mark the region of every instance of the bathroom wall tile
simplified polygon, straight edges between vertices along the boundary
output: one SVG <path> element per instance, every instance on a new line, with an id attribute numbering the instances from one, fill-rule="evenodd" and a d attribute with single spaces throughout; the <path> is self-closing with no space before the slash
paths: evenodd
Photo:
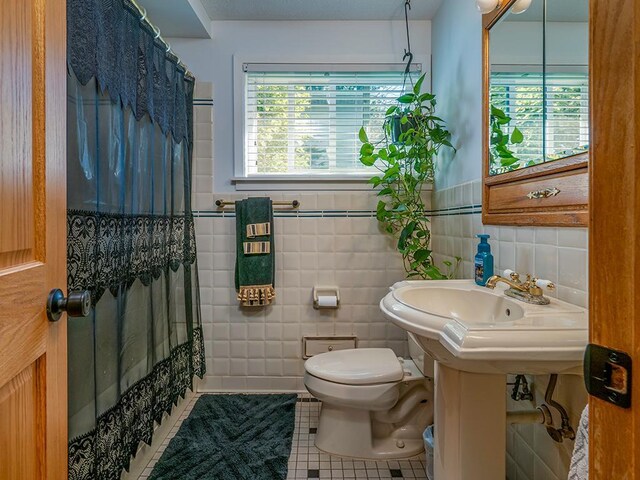
<path id="1" fill-rule="evenodd" d="M 558 229 L 558 245 L 562 247 L 570 247 L 583 249 L 587 249 L 588 245 L 588 229 L 584 228 L 566 228 L 562 229 Z"/>
<path id="2" fill-rule="evenodd" d="M 559 274 L 558 283 L 564 286 L 586 291 L 588 274 L 587 269 L 587 255 L 586 250 L 582 249 L 566 248 L 558 248 L 558 268 Z"/>
<path id="3" fill-rule="evenodd" d="M 555 228 L 544 227 L 540 227 L 535 229 L 534 233 L 535 235 L 535 243 L 539 245 L 557 245 L 558 234 L 558 230 Z"/>
<path id="4" fill-rule="evenodd" d="M 535 265 L 534 274 L 540 278 L 546 279 L 556 283 L 558 282 L 558 250 L 556 247 L 547 245 L 540 245 L 536 244 L 535 249 Z"/>

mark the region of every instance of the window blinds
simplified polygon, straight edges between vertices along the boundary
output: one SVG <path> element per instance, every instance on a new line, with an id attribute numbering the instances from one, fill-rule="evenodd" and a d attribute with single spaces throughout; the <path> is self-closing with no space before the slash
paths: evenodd
<path id="1" fill-rule="evenodd" d="M 372 143 L 382 139 L 385 112 L 403 92 L 404 66 L 395 64 L 350 66 L 309 64 L 302 65 L 244 64 L 246 84 L 244 112 L 245 132 L 245 171 L 246 175 L 293 174 L 297 175 L 316 174 L 344 174 L 363 173 L 368 169 L 358 159 L 361 144 L 358 139 L 359 128 L 364 126 Z"/>
<path id="2" fill-rule="evenodd" d="M 530 162 L 537 163 L 566 156 L 586 150 L 589 142 L 589 106 L 588 73 L 557 73 L 547 72 L 543 80 L 542 73 L 518 73 L 494 72 L 491 76 L 490 100 L 492 105 L 504 111 L 512 119 L 509 125 L 510 132 L 515 126 L 523 133 L 524 141 L 520 144 L 510 146 L 516 156 L 521 159 L 523 164 Z"/>

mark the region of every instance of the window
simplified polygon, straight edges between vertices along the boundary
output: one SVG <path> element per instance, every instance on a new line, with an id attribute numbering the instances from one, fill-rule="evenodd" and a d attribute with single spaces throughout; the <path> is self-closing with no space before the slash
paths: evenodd
<path id="1" fill-rule="evenodd" d="M 364 126 L 372 142 L 383 138 L 383 124 L 386 110 L 403 91 L 404 65 L 392 64 L 338 65 L 316 64 L 243 64 L 245 87 L 244 97 L 243 176 L 311 176 L 325 175 L 340 176 L 367 175 L 372 167 L 365 167 L 359 161 L 360 144 L 358 137 L 359 127 Z"/>
<path id="2" fill-rule="evenodd" d="M 492 174 L 500 173 L 588 151 L 589 144 L 589 114 L 588 73 L 562 73 L 546 72 L 543 79 L 542 73 L 524 73 L 492 72 L 491 77 L 490 104 L 500 109 L 512 119 L 508 128 L 516 127 L 523 133 L 523 142 L 509 146 L 520 160 L 517 164 L 506 168 L 497 164 L 491 164 Z"/>

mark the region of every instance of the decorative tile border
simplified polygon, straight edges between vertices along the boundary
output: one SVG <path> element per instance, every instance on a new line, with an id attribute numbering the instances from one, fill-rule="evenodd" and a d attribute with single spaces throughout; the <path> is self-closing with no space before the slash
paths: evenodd
<path id="1" fill-rule="evenodd" d="M 294 209 L 290 210 L 274 209 L 274 218 L 376 218 L 376 211 L 372 210 L 304 210 Z M 482 211 L 482 205 L 468 205 L 466 206 L 424 211 L 426 216 L 432 217 L 466 215 L 480 214 Z M 208 210 L 193 210 L 194 217 L 211 218 L 216 218 L 220 217 L 229 218 L 235 218 L 235 211 L 229 207 L 228 209 Z"/>
<path id="2" fill-rule="evenodd" d="M 434 217 L 447 216 L 471 215 L 476 214 L 482 214 L 482 204 L 477 204 L 475 205 L 467 205 L 458 207 L 444 208 L 435 210 L 427 211 L 427 215 Z"/>
<path id="3" fill-rule="evenodd" d="M 213 100 L 212 98 L 195 98 L 194 97 L 193 102 L 194 107 L 197 106 L 212 106 L 214 105 Z"/>

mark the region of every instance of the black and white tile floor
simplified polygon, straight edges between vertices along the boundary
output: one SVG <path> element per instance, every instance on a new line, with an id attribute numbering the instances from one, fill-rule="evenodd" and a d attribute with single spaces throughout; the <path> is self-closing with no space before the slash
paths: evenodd
<path id="1" fill-rule="evenodd" d="M 317 449 L 314 444 L 321 404 L 308 394 L 300 394 L 296 405 L 295 426 L 292 445 L 287 480 L 334 479 L 426 479 L 424 454 L 405 460 L 376 461 L 348 459 L 329 455 Z M 150 474 L 155 464 L 168 444 L 179 428 L 182 421 L 189 415 L 199 395 L 196 395 L 181 415 L 180 419 L 160 446 L 138 480 L 146 480 Z"/>

